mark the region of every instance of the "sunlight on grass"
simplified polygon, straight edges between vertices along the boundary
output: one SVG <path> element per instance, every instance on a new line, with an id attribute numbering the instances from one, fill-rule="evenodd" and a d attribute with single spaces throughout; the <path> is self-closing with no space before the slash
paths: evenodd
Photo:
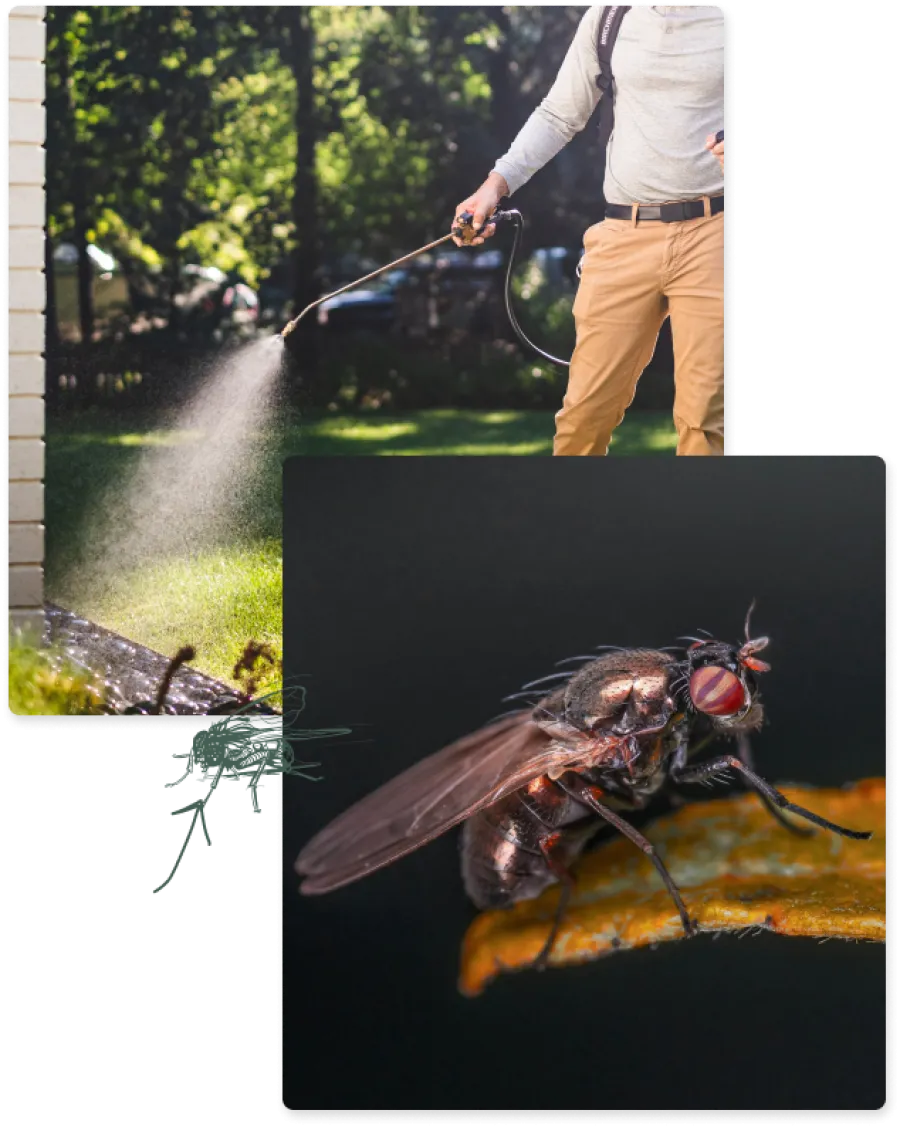
<path id="1" fill-rule="evenodd" d="M 514 411 L 494 411 L 483 413 L 475 417 L 473 421 L 481 425 L 506 425 L 513 424 L 522 419 L 525 413 Z"/>
<path id="2" fill-rule="evenodd" d="M 108 444 L 135 447 L 173 446 L 189 442 L 197 441 L 203 438 L 202 432 L 194 430 L 176 430 L 156 430 L 144 433 L 132 433 L 117 435 L 107 435 L 104 441 Z"/>
<path id="3" fill-rule="evenodd" d="M 504 410 L 484 411 L 450 409 L 429 409 L 398 415 L 379 415 L 373 419 L 357 416 L 332 416 L 306 415 L 291 429 L 285 452 L 309 455 L 349 455 L 358 454 L 440 456 L 546 456 L 552 454 L 555 413 L 547 411 Z M 666 412 L 638 412 L 629 415 L 615 433 L 611 447 L 612 455 L 668 454 L 675 451 L 676 435 L 670 414 Z"/>
<path id="4" fill-rule="evenodd" d="M 53 441 L 62 443 L 74 447 L 94 447 L 101 446 L 142 448 L 174 446 L 203 439 L 202 432 L 195 430 L 180 430 L 159 428 L 140 432 L 113 433 L 96 430 L 66 430 L 59 433 L 51 433 Z"/>
<path id="5" fill-rule="evenodd" d="M 642 428 L 640 432 L 633 431 L 629 432 L 622 428 L 613 434 L 610 445 L 610 454 L 637 454 L 674 453 L 677 445 L 677 434 L 671 421 L 668 417 L 666 423 L 651 427 Z"/>
<path id="6" fill-rule="evenodd" d="M 340 439 L 359 440 L 369 442 L 381 442 L 417 434 L 418 427 L 414 422 L 389 422 L 357 420 L 349 420 L 345 417 L 322 420 L 318 425 L 318 433 Z"/>
<path id="7" fill-rule="evenodd" d="M 266 540 L 252 546 L 244 545 L 207 552 L 188 560 L 174 559 L 149 564 L 134 574 L 117 576 L 114 582 L 100 592 L 68 590 L 63 580 L 48 590 L 48 596 L 97 623 L 168 656 L 187 643 L 196 648 L 196 666 L 215 677 L 229 682 L 234 664 L 248 639 L 270 643 L 281 653 L 281 546 L 279 540 Z"/>

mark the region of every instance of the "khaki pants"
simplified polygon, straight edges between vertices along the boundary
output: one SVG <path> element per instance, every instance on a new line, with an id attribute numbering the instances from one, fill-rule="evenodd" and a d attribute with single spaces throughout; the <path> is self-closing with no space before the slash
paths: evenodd
<path id="1" fill-rule="evenodd" d="M 664 317 L 671 316 L 675 380 L 674 420 L 678 435 L 678 455 L 722 455 L 724 451 L 724 328 L 723 305 L 724 212 L 713 216 L 671 223 L 607 219 L 586 231 L 581 279 L 573 310 L 577 334 L 563 406 L 556 418 L 555 455 L 605 455 L 613 432 L 633 399 L 638 379 L 651 358 Z"/>

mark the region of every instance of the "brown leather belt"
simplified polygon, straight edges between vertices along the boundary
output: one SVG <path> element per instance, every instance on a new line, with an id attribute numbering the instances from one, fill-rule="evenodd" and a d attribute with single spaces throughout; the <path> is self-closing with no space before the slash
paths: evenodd
<path id="1" fill-rule="evenodd" d="M 637 222 L 656 221 L 667 223 L 678 222 L 703 217 L 705 213 L 704 200 L 693 200 L 657 205 L 640 205 L 637 209 Z M 633 208 L 630 206 L 607 204 L 604 215 L 608 218 L 633 220 Z M 710 198 L 710 208 L 712 216 L 724 211 L 724 194 Z"/>

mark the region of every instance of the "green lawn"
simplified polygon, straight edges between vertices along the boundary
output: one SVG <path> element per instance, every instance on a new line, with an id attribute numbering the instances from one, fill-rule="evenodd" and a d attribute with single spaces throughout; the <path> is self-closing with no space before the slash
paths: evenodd
<path id="1" fill-rule="evenodd" d="M 150 559 L 134 572 L 105 574 L 102 583 L 96 582 L 102 561 L 91 535 L 91 512 L 103 495 L 106 519 L 118 519 L 117 501 L 142 453 L 147 448 L 202 440 L 200 435 L 157 429 L 151 421 L 118 420 L 104 412 L 87 412 L 48 420 L 46 484 L 47 598 L 161 652 L 172 653 L 185 642 L 196 646 L 198 667 L 228 681 L 235 661 L 248 638 L 270 642 L 281 650 L 281 568 L 280 501 L 281 458 L 288 455 L 550 455 L 554 420 L 551 412 L 427 410 L 400 415 L 316 415 L 287 421 L 280 444 L 266 456 L 261 484 L 231 524 L 227 541 L 206 547 L 187 558 Z M 630 415 L 614 436 L 612 454 L 662 454 L 674 452 L 675 436 L 670 414 L 644 412 Z"/>
<path id="2" fill-rule="evenodd" d="M 553 413 L 542 411 L 483 411 L 445 409 L 412 412 L 402 415 L 351 416 L 347 415 L 320 416 L 309 419 L 301 433 L 299 428 L 291 434 L 288 453 L 332 455 L 551 455 L 554 423 Z M 671 415 L 666 412 L 640 412 L 629 415 L 612 438 L 611 452 L 615 455 L 674 453 L 676 437 Z"/>

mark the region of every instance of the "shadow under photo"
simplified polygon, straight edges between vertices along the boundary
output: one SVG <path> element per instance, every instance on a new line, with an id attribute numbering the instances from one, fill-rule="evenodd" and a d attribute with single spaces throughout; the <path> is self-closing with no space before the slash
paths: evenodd
<path id="1" fill-rule="evenodd" d="M 834 788 L 885 773 L 885 473 L 876 458 L 570 459 L 297 457 L 286 461 L 284 481 L 284 675 L 306 686 L 305 728 L 350 728 L 347 738 L 297 750 L 297 759 L 319 759 L 318 780 L 284 779 L 284 1103 L 291 1109 L 495 1108 L 500 1109 L 864 1109 L 881 1107 L 885 1094 L 885 970 L 883 945 L 773 934 L 701 933 L 570 965 L 499 975 L 475 998 L 458 991 L 462 939 L 477 913 L 462 887 L 458 827 L 365 878 L 323 895 L 301 896 L 294 862 L 310 840 L 346 809 L 404 770 L 517 705 L 502 699 L 560 668 L 557 663 L 602 647 L 687 647 L 686 634 L 742 646 L 746 610 L 755 599 L 751 635 L 769 637 L 757 681 L 766 721 L 751 737 L 755 770 L 772 785 Z M 744 781 L 733 775 L 710 788 L 688 787 L 686 807 L 746 793 Z M 669 811 L 667 786 L 658 807 L 622 816 L 653 841 L 655 819 Z M 697 759 L 734 751 L 735 741 L 720 739 Z M 851 851 L 857 842 L 833 835 L 833 850 Z M 772 840 L 786 831 L 771 820 Z"/>

